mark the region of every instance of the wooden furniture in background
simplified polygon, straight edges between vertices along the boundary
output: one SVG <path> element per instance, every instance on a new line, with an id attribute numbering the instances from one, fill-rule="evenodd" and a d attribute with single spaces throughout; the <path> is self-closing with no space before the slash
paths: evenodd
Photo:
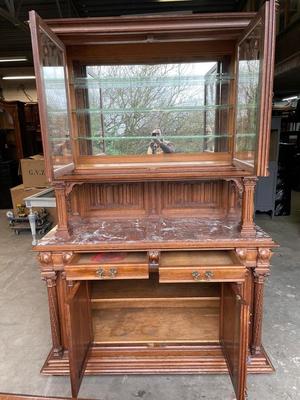
<path id="1" fill-rule="evenodd" d="M 276 206 L 275 202 L 276 198 L 276 189 L 278 177 L 278 163 L 279 149 L 281 126 L 281 117 L 274 116 L 272 119 L 270 142 L 269 169 L 269 176 L 259 178 L 256 186 L 255 199 L 255 211 L 266 212 L 271 212 L 271 216 L 273 217 L 275 213 Z"/>
<path id="2" fill-rule="evenodd" d="M 246 373 L 268 373 L 274 370 L 261 342 L 264 281 L 269 272 L 269 264 L 275 242 L 253 222 L 255 187 L 258 176 L 267 176 L 274 52 L 275 6 L 271 0 L 257 13 L 216 14 L 55 20 L 45 22 L 33 12 L 29 13 L 47 174 L 55 190 L 59 224 L 33 247 L 38 252 L 42 278 L 47 284 L 52 338 L 52 348 L 41 372 L 50 375 L 70 375 L 73 398 L 77 398 L 83 376 L 107 374 L 230 373 L 237 400 L 246 399 Z"/>

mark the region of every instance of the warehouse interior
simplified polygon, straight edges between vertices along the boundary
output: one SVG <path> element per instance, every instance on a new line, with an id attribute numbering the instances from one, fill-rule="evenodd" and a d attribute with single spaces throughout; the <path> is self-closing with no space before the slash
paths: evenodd
<path id="1" fill-rule="evenodd" d="M 257 12 L 264 1 L 257 0 L 142 0 L 138 1 L 116 0 L 98 2 L 94 0 L 0 0 L 0 133 L 0 257 L 1 261 L 0 274 L 0 400 L 3 393 L 70 399 L 69 376 L 47 376 L 39 374 L 51 346 L 51 334 L 48 307 L 47 288 L 41 280 L 36 252 L 32 252 L 32 245 L 56 225 L 58 219 L 54 193 L 44 174 L 44 164 L 42 139 L 34 65 L 28 21 L 29 11 L 34 10 L 44 19 L 145 16 L 164 14 L 168 16 L 219 13 Z M 255 221 L 278 245 L 271 260 L 271 273 L 265 282 L 263 329 L 263 342 L 276 372 L 271 374 L 252 374 L 248 376 L 247 391 L 250 400 L 298 400 L 300 396 L 300 353 L 299 349 L 300 335 L 299 305 L 300 263 L 299 235 L 300 231 L 300 2 L 296 0 L 281 0 L 277 2 L 275 62 L 270 142 L 269 177 L 259 177 L 256 186 L 254 207 Z M 236 398 L 228 375 L 166 374 L 146 375 L 113 375 L 84 376 L 79 395 L 80 399 L 121 400 L 194 400 L 199 399 L 232 400 Z M 36 221 L 37 237 L 33 236 L 28 216 L 31 197 L 40 192 L 44 193 L 46 211 L 40 211 Z"/>

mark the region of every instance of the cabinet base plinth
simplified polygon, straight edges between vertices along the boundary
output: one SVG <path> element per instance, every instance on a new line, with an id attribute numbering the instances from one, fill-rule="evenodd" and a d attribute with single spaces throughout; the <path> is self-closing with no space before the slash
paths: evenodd
<path id="1" fill-rule="evenodd" d="M 173 345 L 152 347 L 140 345 L 132 346 L 102 346 L 94 345 L 91 349 L 85 372 L 86 375 L 103 375 L 126 374 L 225 374 L 229 372 L 220 345 L 195 345 L 177 346 Z M 69 375 L 69 369 L 68 354 L 66 350 L 61 358 L 55 357 L 51 351 L 41 371 L 45 375 Z M 274 368 L 263 348 L 261 353 L 251 357 L 248 366 L 248 373 L 269 373 L 274 372 Z"/>

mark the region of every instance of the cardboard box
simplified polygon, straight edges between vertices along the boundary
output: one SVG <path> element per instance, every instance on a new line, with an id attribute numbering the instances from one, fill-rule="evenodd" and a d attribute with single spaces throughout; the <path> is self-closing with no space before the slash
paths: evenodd
<path id="1" fill-rule="evenodd" d="M 31 188 L 46 187 L 50 185 L 45 175 L 45 165 L 43 156 L 39 155 L 35 155 L 25 159 L 21 159 L 21 171 L 23 182 L 24 188 Z"/>
<path id="2" fill-rule="evenodd" d="M 24 204 L 26 203 L 22 200 L 25 198 L 33 195 L 41 191 L 43 189 L 39 188 L 25 188 L 23 184 L 17 186 L 10 189 L 14 213 L 18 212 L 17 211 L 17 205 L 20 204 Z M 29 210 L 26 211 L 29 212 Z"/>
<path id="3" fill-rule="evenodd" d="M 24 199 L 25 198 L 33 195 L 40 192 L 43 189 L 39 188 L 25 188 L 22 184 L 10 189 L 13 206 L 13 210 L 16 215 L 17 213 L 17 205 L 20 204 L 25 204 Z M 55 226 L 57 223 L 57 212 L 55 207 L 48 207 L 47 210 L 49 214 L 49 220 L 52 221 L 53 225 L 51 226 Z M 41 209 L 39 208 L 33 208 L 34 211 L 38 211 Z M 27 208 L 25 210 L 28 215 L 29 211 Z"/>

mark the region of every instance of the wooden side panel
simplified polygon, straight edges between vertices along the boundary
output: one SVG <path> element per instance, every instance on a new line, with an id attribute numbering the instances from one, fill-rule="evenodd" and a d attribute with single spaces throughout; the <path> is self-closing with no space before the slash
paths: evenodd
<path id="1" fill-rule="evenodd" d="M 249 306 L 243 299 L 242 291 L 238 289 L 242 285 L 234 284 L 223 284 L 222 289 L 222 308 L 223 322 L 221 331 L 222 335 L 221 340 L 224 354 L 233 385 L 236 394 L 237 400 L 246 400 L 246 383 L 247 369 L 246 365 L 248 345 L 249 323 Z"/>
<path id="2" fill-rule="evenodd" d="M 66 312 L 69 346 L 68 344 L 70 373 L 72 396 L 77 398 L 81 383 L 85 370 L 90 347 L 93 339 L 92 328 L 90 301 L 87 281 L 77 282 L 72 288 L 68 297 L 66 308 Z"/>

